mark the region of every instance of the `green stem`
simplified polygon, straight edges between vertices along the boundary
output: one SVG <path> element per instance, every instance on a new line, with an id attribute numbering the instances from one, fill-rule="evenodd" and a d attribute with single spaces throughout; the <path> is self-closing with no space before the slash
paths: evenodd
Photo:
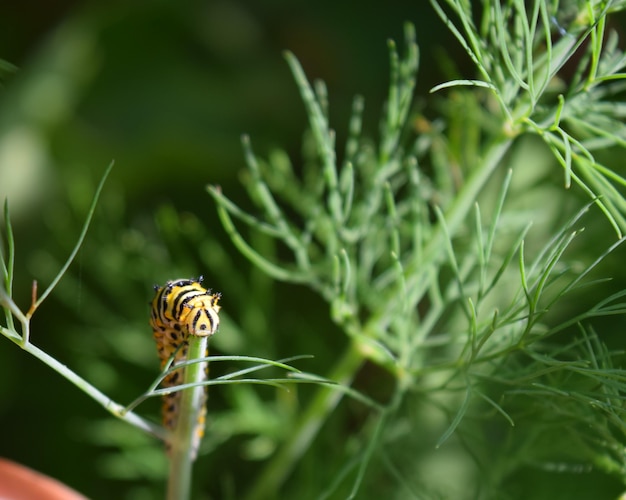
<path id="1" fill-rule="evenodd" d="M 70 255 L 61 269 L 57 274 L 50 284 L 28 311 L 26 317 L 30 319 L 35 311 L 43 302 L 57 285 L 75 258 L 79 251 L 85 238 L 97 205 L 98 200 L 103 189 L 105 182 L 113 167 L 114 163 L 113 160 L 105 171 L 98 185 L 82 229 L 78 239 Z M 28 345 L 29 339 L 28 330 L 23 332 L 23 343 Z"/>
<path id="2" fill-rule="evenodd" d="M 22 338 L 18 336 L 8 338 L 23 348 L 22 349 L 38 359 L 72 383 L 77 387 L 88 395 L 102 406 L 109 412 L 115 416 L 163 440 L 165 439 L 166 435 L 162 427 L 152 424 L 133 412 L 127 412 L 125 407 L 115 402 L 66 366 L 31 343 L 24 345 L 21 344 Z"/>
<path id="3" fill-rule="evenodd" d="M 469 224 L 468 215 L 475 203 L 478 195 L 501 162 L 513 143 L 511 139 L 507 138 L 500 142 L 495 143 L 488 151 L 481 164 L 475 168 L 460 192 L 444 215 L 447 231 L 452 238 L 464 224 Z M 433 268 L 433 264 L 439 262 L 445 258 L 445 253 L 440 250 L 445 247 L 447 236 L 443 226 L 439 224 L 423 253 L 423 258 L 418 262 L 409 264 L 405 270 L 407 278 L 407 286 L 417 297 L 422 297 L 431 282 L 427 279 L 427 275 Z"/>
<path id="4" fill-rule="evenodd" d="M 294 466 L 307 449 L 323 424 L 342 398 L 344 393 L 331 387 L 324 386 L 318 390 L 313 400 L 303 414 L 288 440 L 265 468 L 251 490 L 247 495 L 247 500 L 261 500 L 277 497 L 276 492 L 289 474 Z M 349 385 L 363 362 L 363 355 L 353 342 L 344 354 L 328 378 L 342 385 Z"/>
<path id="5" fill-rule="evenodd" d="M 185 500 L 190 498 L 192 469 L 195 454 L 193 449 L 197 431 L 197 424 L 205 399 L 205 387 L 200 385 L 181 391 L 180 407 L 176 427 L 171 436 L 170 465 L 167 496 L 167 500 Z M 188 348 L 187 361 L 205 357 L 207 349 L 208 337 L 202 337 L 190 335 Z M 205 363 L 195 363 L 185 367 L 183 384 L 201 384 L 204 379 Z"/>

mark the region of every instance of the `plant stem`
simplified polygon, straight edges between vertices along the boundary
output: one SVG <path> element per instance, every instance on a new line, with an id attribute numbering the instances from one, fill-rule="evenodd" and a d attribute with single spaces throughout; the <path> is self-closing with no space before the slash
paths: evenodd
<path id="1" fill-rule="evenodd" d="M 296 427 L 278 453 L 273 458 L 263 471 L 251 490 L 247 495 L 247 500 L 260 500 L 276 497 L 276 491 L 284 481 L 299 459 L 308 448 L 321 427 L 342 398 L 344 393 L 331 387 L 324 386 L 319 388 L 314 398 L 297 423 Z M 342 385 L 349 386 L 364 360 L 363 354 L 358 350 L 358 344 L 353 342 L 343 355 L 328 378 Z"/>
<path id="2" fill-rule="evenodd" d="M 452 238 L 464 224 L 469 224 L 468 215 L 476 201 L 478 195 L 497 168 L 513 143 L 511 139 L 505 138 L 499 142 L 495 142 L 487 151 L 481 163 L 472 169 L 473 173 L 469 176 L 462 189 L 457 195 L 448 209 L 444 214 L 447 232 Z M 435 230 L 423 253 L 423 258 L 418 262 L 410 264 L 405 270 L 407 282 L 407 289 L 411 289 L 416 296 L 422 297 L 426 291 L 429 282 L 427 274 L 434 264 L 445 258 L 445 253 L 440 250 L 445 247 L 446 231 L 440 224 Z"/>
<path id="3" fill-rule="evenodd" d="M 20 344 L 22 340 L 20 336 L 16 339 L 10 338 L 24 350 L 38 359 L 65 378 L 96 401 L 108 411 L 115 416 L 163 440 L 165 439 L 166 435 L 163 428 L 149 422 L 131 411 L 127 412 L 125 407 L 115 402 L 66 366 L 31 343 L 24 345 Z"/>
<path id="4" fill-rule="evenodd" d="M 170 466 L 167 495 L 167 500 L 185 500 L 190 498 L 192 470 L 194 458 L 194 442 L 197 437 L 197 424 L 205 399 L 206 386 L 199 385 L 181 391 L 180 407 L 175 428 L 171 436 L 170 449 Z M 187 361 L 205 357 L 209 337 L 190 335 L 188 339 L 189 344 L 188 348 Z M 205 363 L 195 363 L 185 367 L 183 384 L 200 384 L 204 379 Z"/>

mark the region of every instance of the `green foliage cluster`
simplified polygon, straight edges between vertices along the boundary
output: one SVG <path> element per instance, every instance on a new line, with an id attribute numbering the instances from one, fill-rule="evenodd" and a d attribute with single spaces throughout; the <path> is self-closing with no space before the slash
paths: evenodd
<path id="1" fill-rule="evenodd" d="M 401 434 L 396 428 L 412 398 L 432 399 L 449 422 L 435 441 L 439 448 L 458 430 L 469 441 L 463 420 L 476 412 L 497 415 L 513 427 L 518 420 L 535 419 L 534 437 L 525 444 L 522 455 L 509 456 L 496 444 L 499 466 L 493 466 L 489 451 L 472 441 L 471 452 L 482 455 L 481 495 L 497 496 L 514 467 L 563 452 L 567 459 L 600 464 L 614 472 L 625 469 L 619 446 L 623 439 L 623 373 L 612 364 L 619 353 L 608 350 L 584 324 L 589 318 L 624 313 L 622 291 L 602 300 L 593 308 L 559 323 L 547 318 L 584 283 L 597 264 L 620 245 L 624 225 L 621 175 L 593 155 L 608 148 L 623 148 L 624 129 L 620 104 L 613 101 L 623 90 L 624 55 L 617 48 L 616 34 L 605 35 L 607 13 L 620 6 L 589 3 L 558 37 L 555 13 L 544 2 L 483 5 L 481 22 L 475 23 L 469 3 L 448 2 L 449 13 L 434 1 L 432 5 L 469 54 L 482 79 L 451 81 L 432 90 L 466 87 L 457 91 L 476 114 L 468 125 L 490 125 L 479 134 L 467 129 L 446 137 L 442 120 L 413 137 L 410 106 L 418 57 L 411 26 L 407 27 L 406 54 L 401 58 L 390 44 L 391 83 L 377 143 L 361 137 L 362 99 L 355 99 L 346 145 L 339 149 L 329 123 L 327 90 L 319 81 L 312 89 L 293 55 L 287 55 L 307 110 L 310 132 L 306 139 L 302 172 L 296 173 L 286 154 L 277 150 L 266 161 L 256 158 L 245 139 L 249 194 L 264 216 L 242 212 L 215 188 L 209 190 L 217 202 L 222 223 L 241 252 L 275 279 L 309 285 L 329 303 L 332 318 L 351 341 L 332 374 L 340 380 L 351 380 L 365 360 L 382 367 L 393 377 L 383 410 L 375 416 L 362 448 L 341 474 L 354 476 L 351 498 L 363 487 L 370 461 L 380 454 L 406 490 L 420 498 L 421 482 L 408 480 L 388 452 L 387 434 L 393 434 L 396 444 L 418 433 L 419 417 Z M 533 217 L 525 219 L 507 197 L 513 172 L 500 176 L 514 147 L 533 147 L 527 136 L 538 135 L 565 171 L 565 188 L 573 182 L 601 209 L 620 239 L 596 255 L 596 260 L 574 269 L 566 254 L 582 229 L 579 225 L 589 206 L 554 227 L 547 241 L 528 251 Z M 264 498 L 279 483 L 303 449 L 302 443 L 335 406 L 319 397 L 270 467 L 252 498 Z M 279 242 L 291 256 L 275 262 L 254 249 L 236 228 L 234 219 Z M 555 454 L 554 439 L 541 441 L 552 433 L 555 421 L 566 427 Z M 576 53 L 580 59 L 568 81 L 559 77 Z M 595 391 L 572 395 L 573 387 L 595 387 Z M 576 338 L 558 336 L 578 324 Z M 483 203 L 492 215 L 483 217 Z"/>
<path id="2" fill-rule="evenodd" d="M 117 230 L 135 264 L 125 286 L 119 276 L 93 271 L 85 279 L 71 270 L 55 290 L 72 310 L 72 288 L 85 287 L 83 318 L 96 318 L 107 335 L 95 349 L 77 334 L 73 338 L 93 387 L 29 341 L 30 318 L 42 299 L 25 315 L 12 298 L 15 247 L 6 209 L 0 302 L 5 312 L 2 334 L 64 375 L 121 419 L 162 438 L 161 429 L 135 413 L 137 404 L 158 393 L 150 375 L 150 342 L 143 325 L 125 320 L 154 261 L 169 271 L 194 274 L 199 266 L 214 278 L 224 296 L 221 330 L 210 345 L 225 356 L 213 356 L 209 431 L 196 467 L 195 488 L 201 494 L 232 498 L 572 498 L 587 492 L 617 497 L 626 482 L 624 403 L 626 384 L 620 335 L 625 309 L 619 253 L 626 224 L 621 159 L 626 138 L 623 102 L 626 58 L 608 21 L 626 6 L 622 1 L 485 1 L 478 7 L 462 0 L 430 1 L 433 9 L 467 53 L 477 73 L 474 79 L 455 78 L 436 87 L 424 102 L 413 102 L 420 58 L 413 26 L 407 23 L 402 51 L 389 41 L 390 83 L 376 139 L 364 132 L 365 100 L 357 95 L 346 132 L 333 130 L 330 117 L 332 94 L 321 81 L 310 83 L 294 54 L 285 53 L 309 118 L 300 162 L 279 148 L 262 157 L 253 152 L 254 137 L 242 138 L 247 168 L 242 178 L 249 200 L 232 200 L 226 188 L 208 186 L 222 225 L 233 246 L 253 265 L 248 268 L 198 217 L 161 206 L 155 220 L 164 245 L 139 221 L 143 231 L 125 228 L 123 204 L 115 197 L 101 202 L 112 224 L 92 226 L 104 243 Z M 145 459 L 160 447 L 96 417 L 83 434 L 122 451 L 100 456 L 104 476 L 155 482 L 166 474 L 164 461 Z M 118 379 L 112 371 L 121 361 L 133 363 L 145 385 L 127 379 L 121 397 L 141 397 L 125 409 L 99 391 L 112 392 Z M 83 267 L 126 257 L 118 248 L 86 244 Z M 313 354 L 314 360 L 287 360 L 304 371 L 242 355 L 273 357 Z M 67 267 L 49 262 L 39 270 L 55 286 Z M 252 379 L 248 374 L 273 365 L 276 378 Z M 133 498 L 146 498 L 154 489 L 136 489 Z M 252 368 L 240 368 L 243 361 L 259 363 Z"/>

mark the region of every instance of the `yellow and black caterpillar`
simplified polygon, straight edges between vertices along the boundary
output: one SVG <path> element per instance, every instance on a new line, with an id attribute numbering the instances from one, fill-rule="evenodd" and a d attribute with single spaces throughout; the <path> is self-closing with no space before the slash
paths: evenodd
<path id="1" fill-rule="evenodd" d="M 169 281 L 162 287 L 155 286 L 156 294 L 152 302 L 150 321 L 163 369 L 171 357 L 175 354 L 172 367 L 186 360 L 188 351 L 188 339 L 189 335 L 202 336 L 212 336 L 219 327 L 219 307 L 218 302 L 221 297 L 220 293 L 215 293 L 202 287 L 202 276 L 197 279 L 181 279 Z M 162 413 L 164 426 L 171 430 L 176 429 L 181 393 L 177 391 L 163 397 Z M 196 427 L 192 455 L 195 458 L 204 431 L 206 414 L 206 389 L 201 412 Z M 162 382 L 162 387 L 171 387 L 182 384 L 184 377 L 184 367 L 169 374 Z M 205 364 L 205 380 L 208 376 L 208 365 Z"/>

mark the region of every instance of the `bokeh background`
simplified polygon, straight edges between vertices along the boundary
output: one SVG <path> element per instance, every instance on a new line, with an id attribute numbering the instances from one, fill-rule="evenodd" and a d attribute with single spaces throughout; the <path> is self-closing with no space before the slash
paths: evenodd
<path id="1" fill-rule="evenodd" d="M 285 0 L 235 1 L 36 2 L 31 0 L 0 6 L 0 58 L 15 66 L 3 65 L 0 95 L 0 197 L 8 199 L 17 245 L 15 299 L 21 307 L 28 309 L 32 279 L 44 290 L 74 246 L 98 181 L 109 163 L 115 161 L 85 243 L 75 263 L 32 321 L 32 341 L 124 405 L 147 389 L 159 370 L 147 318 L 153 285 L 174 278 L 204 275 L 207 284 L 223 293 L 223 333 L 212 341 L 213 352 L 273 357 L 315 353 L 304 369 L 326 375 L 329 357 L 341 351 L 347 341 L 328 320 L 327 305 L 309 291 L 271 282 L 237 255 L 221 227 L 205 185 L 218 184 L 236 202 L 249 206 L 239 179 L 244 166 L 240 134 L 250 134 L 255 151 L 264 156 L 280 146 L 297 162 L 307 118 L 282 51 L 294 52 L 310 79 L 322 78 L 329 88 L 331 124 L 344 135 L 354 94 L 365 95 L 365 133 L 375 137 L 388 83 L 388 39 L 393 38 L 402 46 L 404 21 L 414 22 L 421 53 L 416 102 L 427 102 L 430 87 L 469 68 L 469 61 L 425 1 L 358 2 Z M 69 383 L 7 341 L 0 341 L 0 454 L 51 475 L 93 498 L 161 498 L 168 466 L 159 443 L 114 418 Z M 277 396 L 273 390 L 244 388 L 238 391 L 213 390 L 210 401 L 211 428 L 194 473 L 198 498 L 236 498 L 246 477 L 252 477 L 272 451 L 289 416 L 309 393 L 305 387 Z M 348 405 L 328 423 L 317 445 L 319 453 L 336 448 L 336 436 L 351 434 L 363 422 L 362 407 Z M 304 463 L 292 491 L 309 491 L 333 477 L 346 457 L 330 454 L 324 470 L 312 459 Z M 390 381 L 372 367 L 365 375 L 382 395 Z M 139 413 L 158 420 L 159 401 L 150 401 L 139 407 Z M 455 459 L 444 455 L 438 473 L 457 471 Z M 218 374 L 241 366 L 217 365 L 211 369 Z M 269 407 L 254 406 L 265 395 L 273 402 Z M 244 408 L 257 408 L 245 417 Z"/>

